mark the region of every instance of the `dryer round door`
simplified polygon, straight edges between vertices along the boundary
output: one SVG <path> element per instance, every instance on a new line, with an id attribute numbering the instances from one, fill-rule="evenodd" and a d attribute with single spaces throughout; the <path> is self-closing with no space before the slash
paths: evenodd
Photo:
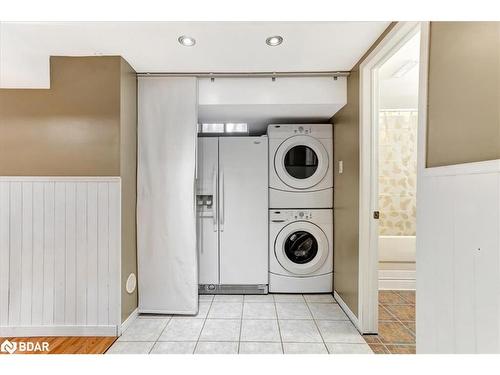
<path id="1" fill-rule="evenodd" d="M 309 222 L 293 222 L 282 229 L 279 233 L 276 239 L 274 249 L 277 260 L 284 269 L 291 273 L 299 275 L 307 275 L 312 273 L 319 269 L 325 262 L 328 256 L 329 249 L 327 237 L 323 231 L 317 226 Z"/>
<path id="2" fill-rule="evenodd" d="M 278 148 L 274 156 L 274 167 L 277 174 L 281 181 L 291 188 L 298 189 L 306 189 L 311 188 L 321 182 L 327 173 L 329 161 L 326 149 L 320 141 L 310 136 L 299 135 L 286 139 Z"/>

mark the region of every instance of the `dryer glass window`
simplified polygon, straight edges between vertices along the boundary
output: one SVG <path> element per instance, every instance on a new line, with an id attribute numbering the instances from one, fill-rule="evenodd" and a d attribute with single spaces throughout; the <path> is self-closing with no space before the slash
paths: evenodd
<path id="1" fill-rule="evenodd" d="M 285 253 L 288 258 L 293 262 L 299 264 L 304 264 L 310 262 L 317 255 L 318 251 L 318 245 L 317 241 L 313 235 L 305 231 L 298 231 L 293 233 L 289 236 L 285 242 L 284 247 Z"/>
<path id="2" fill-rule="evenodd" d="M 298 145 L 293 147 L 286 153 L 284 161 L 285 168 L 288 173 L 293 177 L 299 179 L 305 179 L 311 177 L 315 172 L 318 166 L 318 158 L 314 150 L 307 146 L 302 145 Z"/>

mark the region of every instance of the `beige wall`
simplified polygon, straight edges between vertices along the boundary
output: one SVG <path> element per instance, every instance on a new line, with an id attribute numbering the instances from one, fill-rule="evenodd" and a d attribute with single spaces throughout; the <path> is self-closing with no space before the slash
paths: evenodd
<path id="1" fill-rule="evenodd" d="M 428 103 L 427 156 L 427 166 L 432 167 L 496 159 L 500 159 L 500 22 L 432 22 L 430 40 Z"/>
<path id="2" fill-rule="evenodd" d="M 125 289 L 126 280 L 129 274 L 133 272 L 137 275 L 136 218 L 136 185 L 137 157 L 137 82 L 136 73 L 125 60 L 121 59 L 121 81 L 120 94 L 121 98 L 120 117 L 120 142 L 121 146 L 120 165 L 120 169 L 122 188 L 122 210 L 121 214 L 122 224 L 122 230 L 121 234 L 122 238 L 122 263 L 121 267 L 122 273 L 122 321 L 128 318 L 138 305 L 138 297 L 137 288 L 133 294 L 128 294 Z"/>
<path id="3" fill-rule="evenodd" d="M 0 176 L 121 176 L 122 188 L 121 196 L 122 244 L 122 322 L 137 306 L 137 291 L 130 295 L 125 290 L 125 281 L 131 271 L 137 273 L 136 248 L 136 229 L 135 216 L 136 210 L 137 84 L 136 73 L 125 60 L 118 56 L 94 57 L 50 57 L 51 89 L 0 89 Z"/>
<path id="4" fill-rule="evenodd" d="M 334 135 L 334 160 L 335 164 L 334 185 L 334 289 L 357 317 L 358 311 L 358 251 L 359 219 L 358 215 L 359 207 L 359 131 L 358 127 L 359 115 L 359 70 L 352 70 L 347 83 L 347 105 L 333 117 Z M 344 169 L 343 175 L 338 173 L 338 163 L 341 159 L 343 163 Z"/>
<path id="5" fill-rule="evenodd" d="M 359 65 L 395 24 L 392 23 L 352 70 L 347 80 L 347 105 L 335 115 L 332 120 L 334 128 L 334 160 L 335 164 L 334 185 L 334 288 L 355 315 L 358 316 L 358 272 L 359 250 L 358 246 L 359 226 Z M 339 174 L 337 168 L 339 159 L 343 161 L 344 169 L 343 174 Z"/>
<path id="6" fill-rule="evenodd" d="M 0 89 L 0 175 L 9 176 L 25 175 L 30 176 L 118 176 L 120 172 L 120 90 L 120 57 L 52 57 L 50 63 L 51 89 Z"/>

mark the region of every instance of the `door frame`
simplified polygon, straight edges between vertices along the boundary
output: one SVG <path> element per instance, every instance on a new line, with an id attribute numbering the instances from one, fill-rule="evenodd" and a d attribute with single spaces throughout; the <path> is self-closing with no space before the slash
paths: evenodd
<path id="1" fill-rule="evenodd" d="M 420 48 L 419 81 L 419 99 L 418 108 L 419 114 L 418 127 L 417 170 L 421 167 L 425 157 L 423 153 L 424 148 L 425 120 L 424 112 L 427 94 L 426 90 L 427 76 L 429 22 L 398 22 L 360 65 L 360 75 L 359 140 L 360 144 L 359 151 L 360 162 L 359 179 L 359 257 L 358 292 L 358 329 L 363 333 L 378 333 L 378 220 L 373 218 L 373 212 L 378 210 L 378 110 L 378 94 L 378 84 L 376 76 L 381 65 L 418 32 L 421 32 Z"/>

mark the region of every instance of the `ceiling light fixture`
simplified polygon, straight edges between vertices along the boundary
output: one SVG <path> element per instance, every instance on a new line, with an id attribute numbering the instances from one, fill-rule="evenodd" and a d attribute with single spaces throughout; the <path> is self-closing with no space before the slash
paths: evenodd
<path id="1" fill-rule="evenodd" d="M 391 77 L 394 78 L 401 78 L 408 74 L 412 69 L 418 65 L 418 61 L 414 60 L 407 60 L 403 62 L 403 64 L 399 66 L 397 70 L 395 70 Z"/>
<path id="2" fill-rule="evenodd" d="M 192 37 L 184 35 L 178 38 L 178 42 L 182 45 L 188 47 L 193 46 L 196 44 L 196 40 Z"/>
<path id="3" fill-rule="evenodd" d="M 267 38 L 266 40 L 266 44 L 270 46 L 276 46 L 280 45 L 283 41 L 283 37 L 278 35 L 274 36 L 272 36 Z"/>

